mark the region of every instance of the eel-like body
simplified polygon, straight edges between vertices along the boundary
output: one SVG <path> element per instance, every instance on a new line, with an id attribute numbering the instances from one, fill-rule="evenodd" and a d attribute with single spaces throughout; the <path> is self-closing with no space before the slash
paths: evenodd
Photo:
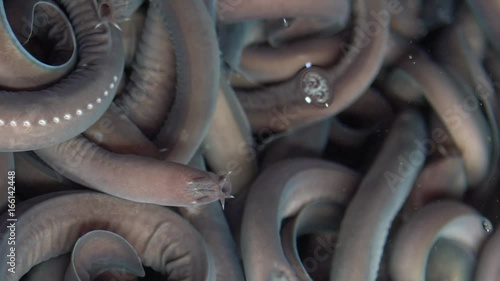
<path id="1" fill-rule="evenodd" d="M 42 160 L 38 156 L 32 152 L 16 152 L 14 155 L 16 174 L 16 185 L 18 188 L 15 192 L 24 199 L 28 199 L 37 196 L 48 193 L 78 189 L 83 189 L 84 187 L 80 186 L 66 178 L 53 169 Z"/>
<path id="2" fill-rule="evenodd" d="M 290 134 L 272 141 L 270 144 L 266 145 L 263 158 L 261 162 L 262 169 L 266 169 L 269 166 L 277 162 L 283 161 L 285 159 L 301 157 L 304 158 L 320 158 L 323 154 L 328 144 L 328 137 L 330 125 L 332 120 L 326 120 L 304 128 L 299 129 Z"/>
<path id="3" fill-rule="evenodd" d="M 205 137 L 214 114 L 220 73 L 220 61 L 218 45 L 215 29 L 215 21 L 210 15 L 203 1 L 199 0 L 191 1 L 177 0 L 173 1 L 159 0 L 153 0 L 149 4 L 158 7 L 170 33 L 176 57 L 176 70 L 177 80 L 175 100 L 169 113 L 168 119 L 156 137 L 155 142 L 160 149 L 168 149 L 165 155 L 165 159 L 181 163 L 188 163 L 199 147 Z"/>
<path id="4" fill-rule="evenodd" d="M 0 133 L 4 136 L 0 140 L 0 151 L 9 151 L 32 150 L 51 146 L 76 136 L 85 130 L 100 118 L 110 104 L 116 92 L 117 83 L 121 78 L 124 64 L 123 49 L 119 31 L 112 27 L 105 25 L 96 28 L 99 22 L 93 2 L 83 0 L 75 1 L 61 0 L 71 20 L 77 38 L 79 60 L 76 68 L 66 77 L 47 88 L 35 91 L 20 91 L 14 92 L 0 91 Z"/>
<path id="5" fill-rule="evenodd" d="M 191 225 L 174 212 L 163 207 L 149 204 L 140 204 L 103 194 L 90 192 L 56 196 L 36 204 L 17 217 L 16 242 L 16 266 L 15 273 L 8 273 L 5 281 L 17 281 L 35 265 L 54 257 L 70 252 L 79 237 L 90 231 L 99 229 L 113 232 L 121 236 L 131 244 L 141 259 L 144 266 L 149 267 L 162 274 L 168 276 L 169 280 L 215 281 L 215 274 L 212 258 L 201 237 Z M 7 240 L 9 234 L 5 226 L 0 240 L 2 246 L 0 250 L 2 261 L 0 267 L 3 272 L 7 272 L 8 251 Z"/>
<path id="6" fill-rule="evenodd" d="M 269 44 L 274 47 L 279 47 L 300 39 L 309 38 L 315 36 L 323 36 L 335 34 L 345 28 L 348 22 L 350 15 L 350 4 L 345 0 L 345 5 L 341 7 L 327 18 L 296 18 L 291 20 L 285 19 L 278 20 L 277 23 L 272 25 L 266 29 Z"/>
<path id="7" fill-rule="evenodd" d="M 309 274 L 299 255 L 297 240 L 300 236 L 308 234 L 331 232 L 338 232 L 342 218 L 344 208 L 349 202 L 331 202 L 319 200 L 304 207 L 297 216 L 293 218 L 283 225 L 281 232 L 282 244 L 285 255 L 298 276 L 300 280 L 309 281 L 313 280 Z M 321 252 L 316 247 L 314 258 L 318 259 L 318 262 L 322 262 L 332 257 L 331 248 L 323 248 Z M 307 257 L 303 260 L 306 262 Z"/>
<path id="8" fill-rule="evenodd" d="M 363 144 L 367 139 L 369 135 L 387 127 L 394 116 L 393 110 L 386 98 L 373 88 L 370 88 L 353 104 L 341 113 L 333 118 L 330 129 L 330 141 L 345 148 L 356 149 L 360 149 Z"/>
<path id="9" fill-rule="evenodd" d="M 133 154 L 156 159 L 160 159 L 161 155 L 160 152 L 154 143 L 148 139 L 134 123 L 113 103 L 101 118 L 84 132 L 83 133 L 84 136 L 95 143 L 111 152 L 125 154 Z"/>
<path id="10" fill-rule="evenodd" d="M 348 4 L 345 0 L 325 1 L 327 0 L 313 0 L 308 2 L 281 0 L 270 2 L 263 0 L 220 0 L 217 4 L 217 12 L 218 20 L 227 23 L 235 22 L 258 18 L 269 19 L 296 17 L 317 17 L 328 18 L 338 10 L 346 10 L 345 5 Z"/>
<path id="11" fill-rule="evenodd" d="M 348 50 L 338 63 L 326 69 L 314 66 L 306 67 L 292 78 L 284 82 L 251 91 L 237 91 L 238 96 L 248 116 L 254 131 L 269 130 L 276 133 L 286 131 L 311 124 L 330 117 L 344 110 L 358 99 L 373 81 L 382 65 L 389 35 L 389 29 L 388 24 L 379 24 L 373 16 L 378 12 L 385 11 L 390 20 L 390 13 L 386 10 L 386 1 L 382 0 L 364 1 L 357 1 L 353 2 L 353 9 L 355 25 L 353 33 L 353 44 L 343 48 Z M 367 35 L 367 22 L 378 24 L 376 32 L 369 32 L 371 36 Z M 279 126 L 272 126 L 271 121 L 279 118 L 283 120 Z"/>
<path id="12" fill-rule="evenodd" d="M 49 148 L 35 151 L 46 163 L 56 170 L 61 171 L 64 176 L 84 186 L 122 198 L 138 202 L 172 206 L 193 206 L 202 205 L 229 197 L 231 187 L 225 177 L 220 177 L 214 174 L 199 170 L 177 163 L 158 160 L 130 154 L 116 154 L 101 148 L 83 137 L 77 137 L 68 141 Z"/>
<path id="13" fill-rule="evenodd" d="M 426 280 L 428 260 L 430 252 L 435 242 L 441 238 L 453 240 L 466 249 L 470 250 L 477 257 L 483 243 L 492 231 L 491 224 L 487 219 L 482 216 L 475 210 L 466 205 L 455 201 L 445 200 L 446 201 L 435 202 L 428 205 L 415 214 L 398 232 L 391 256 L 390 267 L 391 276 L 394 280 L 411 281 L 422 281 Z"/>
<path id="14" fill-rule="evenodd" d="M 151 5 L 148 9 L 144 25 L 139 44 L 132 67 L 132 71 L 124 92 L 120 96 L 115 99 L 115 103 L 128 117 L 148 138 L 152 138 L 159 132 L 167 117 L 175 97 L 176 60 L 171 39 L 163 18 L 158 8 Z"/>
<path id="15" fill-rule="evenodd" d="M 298 158 L 281 162 L 271 166 L 262 173 L 252 185 L 245 206 L 242 225 L 241 238 L 241 244 L 242 256 L 247 280 L 285 280 L 290 281 L 299 280 L 297 275 L 285 257 L 281 244 L 279 231 L 281 222 L 284 218 L 296 215 L 303 206 L 318 200 L 329 200 L 335 202 L 347 202 L 352 196 L 358 183 L 358 176 L 354 171 L 334 163 L 319 160 Z M 260 227 L 255 227 L 256 223 Z"/>
<path id="16" fill-rule="evenodd" d="M 488 137 L 491 133 L 485 117 L 482 113 L 476 96 L 472 93 L 467 93 L 456 84 L 449 75 L 426 55 L 422 51 L 416 50 L 411 52 L 414 60 L 403 60 L 400 67 L 415 79 L 421 86 L 425 97 L 431 106 L 441 119 L 452 137 L 464 160 L 468 183 L 472 186 L 476 186 L 485 179 L 490 168 L 492 145 L 488 142 Z"/>
<path id="17" fill-rule="evenodd" d="M 472 250 L 463 248 L 461 244 L 449 239 L 438 239 L 434 244 L 429 254 L 426 271 L 426 276 L 424 280 L 438 280 L 463 281 L 476 280 L 473 278 L 476 265 L 476 256 Z"/>
<path id="18" fill-rule="evenodd" d="M 480 22 L 483 29 L 487 35 L 489 40 L 493 44 L 497 51 L 500 51 L 500 26 L 498 25 L 496 17 L 500 12 L 500 3 L 497 1 L 482 1 L 468 0 L 467 2 L 473 11 L 475 15 L 477 20 Z"/>
<path id="19" fill-rule="evenodd" d="M 257 156 L 254 142 L 252 138 L 250 126 L 242 108 L 231 87 L 228 85 L 227 76 L 223 75 L 221 79 L 215 115 L 203 144 L 205 157 L 210 168 L 218 174 L 229 174 L 228 177 L 232 185 L 232 193 L 237 195 L 250 184 L 257 174 Z"/>
<path id="20" fill-rule="evenodd" d="M 71 254 L 71 262 L 67 269 L 65 277 L 65 281 L 93 281 L 104 272 L 109 272 L 123 270 L 135 276 L 144 277 L 145 273 L 140 258 L 132 245 L 122 237 L 112 232 L 101 230 L 94 230 L 85 234 L 77 240 Z"/>
<path id="21" fill-rule="evenodd" d="M 189 222 L 193 225 L 202 236 L 206 244 L 212 255 L 216 272 L 216 280 L 225 280 L 244 281 L 243 269 L 238 254 L 236 244 L 232 236 L 226 219 L 223 210 L 225 206 L 215 202 L 207 205 L 197 207 L 179 208 L 179 213 Z M 206 166 L 202 155 L 199 151 L 189 164 L 191 167 L 202 170 L 206 170 Z"/>
<path id="22" fill-rule="evenodd" d="M 419 175 L 416 180 L 414 186 L 408 199 L 405 208 L 406 214 L 411 214 L 423 207 L 431 201 L 443 199 L 462 199 L 467 189 L 467 182 L 463 160 L 460 156 L 449 156 L 428 162 Z"/>
<path id="23" fill-rule="evenodd" d="M 0 2 L 0 39 L 2 43 L 0 49 L 0 59 L 2 63 L 0 67 L 0 86 L 10 89 L 33 89 L 48 85 L 57 81 L 68 74 L 73 68 L 77 61 L 77 42 L 70 22 L 64 12 L 60 9 L 55 1 L 47 0 L 34 0 L 24 1 L 8 0 Z M 52 61 L 41 60 L 29 52 L 29 40 L 38 37 L 44 36 L 57 41 L 52 50 Z"/>
<path id="24" fill-rule="evenodd" d="M 479 257 L 475 276 L 474 280 L 481 281 L 485 281 L 494 280 L 500 276 L 500 271 L 498 255 L 500 252 L 500 231 L 497 229 L 493 235 L 488 239 L 483 247 L 482 246 L 482 251 Z"/>
<path id="25" fill-rule="evenodd" d="M 307 65 L 313 65 L 325 67 L 333 64 L 341 56 L 341 40 L 335 38 L 318 38 L 300 41 L 278 48 L 273 48 L 266 46 L 248 46 L 243 51 L 239 68 L 243 75 L 236 73 L 232 76 L 231 83 L 235 88 L 249 88 L 254 87 L 268 83 L 274 83 L 286 80 L 291 78 L 299 71 Z M 246 79 L 248 76 L 251 80 Z"/>
<path id="26" fill-rule="evenodd" d="M 356 281 L 360 280 L 373 281 L 377 279 L 380 261 L 381 261 L 384 247 L 392 222 L 409 194 L 416 178 L 426 159 L 425 154 L 415 145 L 415 141 L 421 141 L 426 137 L 425 124 L 422 116 L 414 111 L 406 111 L 399 116 L 391 128 L 391 131 L 370 169 L 364 177 L 354 197 L 347 207 L 345 215 L 341 225 L 338 241 L 339 245 L 336 250 L 331 271 L 330 280 Z"/>

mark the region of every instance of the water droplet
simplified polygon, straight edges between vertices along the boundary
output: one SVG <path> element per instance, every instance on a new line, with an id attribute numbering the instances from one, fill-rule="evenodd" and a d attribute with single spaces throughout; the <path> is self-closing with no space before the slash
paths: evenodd
<path id="1" fill-rule="evenodd" d="M 411 60 L 413 58 L 412 55 L 409 55 L 409 59 Z"/>

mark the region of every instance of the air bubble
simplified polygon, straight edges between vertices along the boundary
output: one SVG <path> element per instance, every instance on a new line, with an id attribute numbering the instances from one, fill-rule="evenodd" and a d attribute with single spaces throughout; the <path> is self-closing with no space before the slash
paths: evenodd
<path id="1" fill-rule="evenodd" d="M 488 233 L 490 233 L 493 229 L 491 222 L 488 220 L 483 220 L 482 225 L 484 230 Z"/>
<path id="2" fill-rule="evenodd" d="M 328 85 L 327 80 L 317 73 L 312 71 L 308 71 L 303 77 L 302 82 L 303 87 L 302 88 L 305 95 L 304 99 L 308 104 L 314 103 L 312 104 L 320 105 L 325 107 L 329 107 L 329 101 L 331 97 Z"/>

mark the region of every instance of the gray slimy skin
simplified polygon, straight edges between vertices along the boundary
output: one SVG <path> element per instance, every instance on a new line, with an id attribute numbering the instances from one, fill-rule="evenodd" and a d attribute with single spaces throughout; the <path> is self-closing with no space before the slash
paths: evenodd
<path id="1" fill-rule="evenodd" d="M 421 13 L 424 1 L 420 0 L 400 0 L 402 8 L 400 13 L 395 14 L 392 19 L 390 25 L 391 29 L 404 36 L 411 39 L 417 39 L 421 38 L 427 34 L 427 30 L 425 24 L 421 19 Z"/>
<path id="2" fill-rule="evenodd" d="M 492 230 L 490 222 L 476 211 L 468 206 L 458 202 L 446 200 L 429 204 L 414 215 L 398 232 L 391 256 L 390 265 L 390 273 L 393 280 L 412 281 L 426 281 L 427 265 L 431 249 L 436 241 L 441 238 L 450 239 L 454 241 L 477 256 L 483 244 L 486 240 Z"/>
<path id="3" fill-rule="evenodd" d="M 51 166 L 63 171 L 65 176 L 85 186 L 133 201 L 172 206 L 196 206 L 227 198 L 231 188 L 226 178 L 171 162 L 160 161 L 132 155 L 123 155 L 112 153 L 98 147 L 82 137 L 77 137 L 61 144 L 36 151 L 39 156 Z M 178 86 L 177 97 L 181 100 L 200 91 L 205 92 L 199 95 L 208 99 L 207 103 L 192 97 L 194 107 L 181 114 L 187 119 L 177 119 L 170 129 L 181 130 L 176 125 L 188 126 L 203 136 L 198 125 L 206 126 L 211 118 L 201 118 L 203 114 L 212 114 L 211 88 L 203 85 L 217 85 L 210 78 L 218 77 L 217 71 L 211 71 L 212 75 L 199 72 L 204 69 L 181 64 L 184 60 L 200 63 L 205 61 L 207 68 L 219 59 L 209 56 L 211 52 L 205 53 L 195 52 L 199 48 L 204 48 L 208 46 L 195 44 L 192 40 L 200 40 L 214 43 L 204 51 L 217 49 L 214 31 L 205 22 L 211 23 L 202 2 L 181 1 L 151 2 L 152 8 L 158 10 L 172 33 L 172 40 L 177 56 L 179 78 L 189 75 L 188 81 L 181 79 Z M 189 135 L 183 142 L 183 134 L 175 146 L 168 146 L 168 160 L 172 160 L 170 156 L 181 162 L 192 157 L 191 149 L 202 141 L 197 137 Z M 201 14 L 194 22 L 179 19 L 180 14 L 194 11 Z M 200 118 L 197 122 L 186 124 L 182 123 L 194 117 Z M 156 182 L 151 185 L 144 185 L 143 182 L 152 180 Z M 203 75 L 203 79 L 194 81 L 199 75 Z M 200 37 L 193 38 L 201 32 Z M 202 106 L 203 110 L 197 111 Z"/>
<path id="4" fill-rule="evenodd" d="M 297 216 L 293 218 L 290 222 L 284 224 L 281 230 L 281 237 L 284 253 L 291 266 L 293 267 L 300 280 L 307 281 L 312 281 L 312 278 L 302 263 L 297 246 L 297 239 L 301 236 L 307 234 L 331 232 L 338 232 L 343 213 L 342 206 L 348 205 L 348 202 L 338 202 L 316 201 L 304 207 Z M 327 254 L 322 253 L 321 258 L 322 262 L 329 251 L 327 250 Z"/>
<path id="5" fill-rule="evenodd" d="M 500 12 L 500 3 L 496 1 L 480 1 L 468 0 L 467 2 L 476 16 L 476 20 L 480 23 L 488 38 L 497 51 L 500 51 L 500 27 L 497 22 L 497 17 Z"/>
<path id="6" fill-rule="evenodd" d="M 384 59 L 384 64 L 383 62 L 384 67 L 392 66 L 397 63 L 400 57 L 406 53 L 409 45 L 411 45 L 413 41 L 407 39 L 393 31 L 391 31 L 388 41 L 388 46 L 386 49 L 386 53 Z M 381 70 L 384 74 L 384 68 Z"/>
<path id="7" fill-rule="evenodd" d="M 416 80 L 416 79 L 400 68 L 396 66 L 393 70 L 388 73 L 384 82 L 384 93 L 392 100 L 397 103 L 402 105 L 407 104 L 420 105 L 424 105 L 425 103 L 424 89 L 422 87 Z"/>
<path id="8" fill-rule="evenodd" d="M 483 65 L 483 59 L 485 55 L 487 40 L 480 31 L 479 23 L 474 19 L 469 10 L 462 10 L 457 16 L 457 22 L 446 30 L 444 31 L 438 43 L 437 54 L 438 60 L 452 70 L 453 75 L 459 76 L 458 80 L 464 80 L 476 93 L 481 100 L 487 104 L 486 110 L 488 114 L 493 116 L 487 116 L 494 122 L 498 114 L 498 102 L 494 92 L 494 88 L 486 70 Z M 452 44 L 457 47 L 451 49 L 448 53 L 444 51 L 447 42 Z"/>
<path id="9" fill-rule="evenodd" d="M 71 254 L 65 254 L 48 260 L 37 265 L 32 268 L 22 279 L 24 281 L 65 281 L 64 279 L 66 270 L 70 262 L 71 258 Z M 124 279 L 119 281 L 125 281 Z M 127 281 L 133 281 L 132 279 Z"/>
<path id="10" fill-rule="evenodd" d="M 314 0 L 306 2 L 302 1 L 297 1 L 279 0 L 271 2 L 264 0 L 249 0 L 227 1 L 219 1 L 217 5 L 217 12 L 218 20 L 225 23 L 229 23 L 258 18 L 267 19 L 305 17 L 316 17 L 329 18 L 336 13 L 337 10 L 346 10 L 345 6 L 347 1 L 343 0 L 328 1 L 322 0 Z"/>
<path id="11" fill-rule="evenodd" d="M 214 19 L 210 16 L 204 3 L 200 0 L 189 1 L 181 0 L 152 0 L 149 4 L 157 7 L 165 21 L 172 40 L 176 57 L 177 82 L 175 100 L 169 113 L 168 119 L 156 137 L 155 142 L 160 149 L 168 149 L 164 156 L 166 160 L 181 163 L 188 163 L 201 144 L 208 130 L 214 114 L 220 73 L 220 59 Z"/>
<path id="12" fill-rule="evenodd" d="M 341 227 L 330 276 L 330 280 L 357 281 L 361 280 L 376 281 L 384 247 L 392 222 L 409 194 L 416 178 L 425 161 L 425 154 L 415 145 L 414 140 L 422 141 L 426 138 L 425 123 L 422 116 L 414 111 L 406 111 L 396 119 L 386 140 L 378 155 L 360 184 L 354 197 L 347 207 Z"/>
<path id="13" fill-rule="evenodd" d="M 276 139 L 266 146 L 263 158 L 261 162 L 261 166 L 263 169 L 277 162 L 287 159 L 300 157 L 315 158 L 320 158 L 323 154 L 328 144 L 328 137 L 331 120 L 325 120 L 304 128 L 301 128 L 294 132 L 281 138 Z"/>
<path id="14" fill-rule="evenodd" d="M 35 151 L 48 165 L 57 170 L 63 172 L 64 176 L 80 184 L 93 189 L 136 202 L 182 207 L 203 205 L 230 197 L 231 186 L 225 177 L 221 177 L 217 175 L 172 162 L 158 160 L 130 154 L 118 154 L 110 152 L 97 146 L 83 137 L 77 137 L 55 146 Z"/>
<path id="15" fill-rule="evenodd" d="M 188 208 L 181 208 L 180 212 L 183 217 L 192 224 L 202 236 L 206 244 L 212 255 L 214 264 L 216 271 L 216 280 L 224 280 L 243 281 L 245 280 L 242 266 L 239 259 L 236 244 L 232 236 L 221 206 L 217 201 L 204 206 Z"/>
<path id="16" fill-rule="evenodd" d="M 0 2 L 0 39 L 2 43 L 0 47 L 0 59 L 2 63 L 0 67 L 0 85 L 4 88 L 20 90 L 35 89 L 55 82 L 68 74 L 73 68 L 77 61 L 77 43 L 70 22 L 65 14 L 57 5 L 55 1 L 34 0 L 24 1 L 9 0 Z M 49 63 L 43 62 L 31 54 L 25 47 L 31 37 L 43 34 L 58 42 L 53 47 L 52 53 L 54 61 Z M 38 21 L 33 21 L 36 16 Z"/>
<path id="17" fill-rule="evenodd" d="M 122 39 L 124 47 L 125 59 L 125 68 L 127 69 L 131 67 L 140 44 L 141 35 L 143 31 L 146 18 L 146 8 L 141 8 L 131 15 L 130 20 L 124 21 L 118 23 L 122 32 Z M 117 96 L 123 91 L 118 90 Z"/>
<path id="18" fill-rule="evenodd" d="M 101 20 L 101 22 L 105 21 L 109 21 L 110 23 L 117 24 L 117 23 L 129 20 L 133 13 L 137 11 L 144 2 L 144 0 L 90 0 L 95 2 L 95 5 L 98 12 L 98 15 Z"/>
<path id="19" fill-rule="evenodd" d="M 239 66 L 241 59 L 242 54 L 249 36 L 252 29 L 256 23 L 255 21 L 244 21 L 231 24 L 225 24 L 218 22 L 217 25 L 217 30 L 220 50 L 221 50 L 223 60 L 230 70 L 236 72 L 236 73 L 240 72 Z"/>
<path id="20" fill-rule="evenodd" d="M 112 232 L 100 230 L 95 230 L 87 233 L 80 237 L 76 242 L 71 254 L 71 262 L 67 269 L 65 277 L 65 281 L 94 281 L 101 273 L 119 270 L 124 270 L 136 276 L 143 277 L 145 274 L 140 257 L 130 243 L 122 237 Z"/>
<path id="21" fill-rule="evenodd" d="M 71 254 L 64 254 L 57 257 L 50 259 L 35 266 L 25 275 L 22 278 L 23 281 L 65 281 L 65 273 L 70 263 L 71 259 Z M 137 281 L 137 277 L 130 274 L 123 270 L 108 272 L 101 273 L 98 278 L 97 278 L 92 281 Z"/>
<path id="22" fill-rule="evenodd" d="M 279 82 L 292 78 L 295 74 L 307 65 L 324 66 L 332 65 L 341 55 L 341 39 L 335 38 L 315 38 L 308 40 L 302 40 L 280 48 L 273 48 L 266 46 L 248 46 L 243 51 L 240 64 L 238 68 L 242 74 L 235 72 L 231 80 L 232 87 L 247 88 L 254 88 L 259 85 L 268 83 Z"/>
<path id="23" fill-rule="evenodd" d="M 216 11 L 217 7 L 216 8 L 217 2 L 217 0 L 203 0 L 203 2 L 205 5 L 207 9 L 210 16 L 215 19 L 216 15 Z"/>
<path id="24" fill-rule="evenodd" d="M 23 198 L 30 198 L 48 193 L 79 189 L 83 189 L 85 188 L 69 180 L 49 166 L 32 152 L 18 152 L 14 154 L 16 173 L 16 185 L 18 188 L 15 192 Z"/>
<path id="25" fill-rule="evenodd" d="M 467 179 L 465 175 L 465 169 L 463 159 L 459 156 L 449 156 L 432 161 L 426 164 L 417 178 L 414 185 L 405 207 L 405 215 L 408 216 L 432 201 L 447 198 L 461 200 L 467 189 Z"/>
<path id="26" fill-rule="evenodd" d="M 197 207 L 179 208 L 179 213 L 189 222 L 194 226 L 204 239 L 205 242 L 212 255 L 214 264 L 216 271 L 216 280 L 225 280 L 244 281 L 243 269 L 238 254 L 236 244 L 232 236 L 226 219 L 223 211 L 224 205 L 214 202 L 203 206 Z M 206 170 L 206 166 L 202 155 L 199 151 L 193 158 L 189 164 L 191 167 L 202 170 Z"/>
<path id="27" fill-rule="evenodd" d="M 116 92 L 117 84 L 121 78 L 124 64 L 123 48 L 119 31 L 104 24 L 97 28 L 98 20 L 95 8 L 91 1 L 80 0 L 76 1 L 60 0 L 72 20 L 79 48 L 79 60 L 76 68 L 68 76 L 51 86 L 38 91 L 24 92 L 16 92 L 0 91 L 1 112 L 0 117 L 0 132 L 4 137 L 0 139 L 0 151 L 4 152 L 9 151 L 33 150 L 54 145 L 74 137 L 83 132 L 100 118 L 110 104 Z"/>
<path id="28" fill-rule="evenodd" d="M 244 281 L 243 269 L 237 254 L 237 249 L 223 212 L 219 203 L 212 203 L 205 206 L 194 208 L 181 208 L 181 213 L 200 233 L 203 237 L 207 246 L 212 254 L 216 271 L 217 280 L 225 280 Z"/>
<path id="29" fill-rule="evenodd" d="M 111 152 L 125 154 L 132 154 L 157 159 L 161 159 L 161 154 L 155 144 L 151 142 L 123 112 L 113 103 L 99 120 L 83 133 L 84 136 L 95 143 Z"/>
<path id="30" fill-rule="evenodd" d="M 237 91 L 238 96 L 248 116 L 254 131 L 258 132 L 261 129 L 271 129 L 274 133 L 289 131 L 298 127 L 305 126 L 330 117 L 342 111 L 358 99 L 373 81 L 383 62 L 389 35 L 389 25 L 380 26 L 380 32 L 374 35 L 362 48 L 358 48 L 360 42 L 366 35 L 363 30 L 367 22 L 374 20 L 373 14 L 386 9 L 386 0 L 365 1 L 356 0 L 353 4 L 353 10 L 355 22 L 355 26 L 359 27 L 354 30 L 354 42 L 340 62 L 326 70 L 316 67 L 305 68 L 293 78 L 282 83 L 251 91 Z M 270 120 L 275 119 L 276 111 L 286 118 L 285 126 L 270 126 Z M 327 88 L 319 92 L 314 91 L 321 89 L 311 88 L 312 92 L 308 93 L 309 78 L 319 80 L 321 85 Z M 312 94 L 312 99 L 307 95 Z"/>
<path id="31" fill-rule="evenodd" d="M 469 10 L 462 10 L 457 17 L 457 22 L 446 30 L 438 42 L 437 57 L 457 83 L 464 89 L 469 89 L 468 94 L 474 93 L 481 105 L 484 115 L 488 123 L 491 141 L 491 160 L 490 167 L 483 183 L 479 185 L 479 189 L 474 196 L 476 201 L 482 201 L 489 196 L 496 185 L 496 175 L 498 167 L 498 160 L 500 153 L 500 134 L 498 126 L 500 123 L 500 108 L 493 84 L 482 62 L 484 54 L 473 49 L 483 49 L 474 45 L 482 46 L 485 45 L 485 40 L 480 31 L 477 21 L 474 19 Z M 443 49 L 450 45 L 456 46 L 447 52 Z M 481 35 L 474 36 L 471 31 L 475 31 Z"/>
<path id="32" fill-rule="evenodd" d="M 466 110 L 470 101 L 479 104 L 476 97 L 471 93 L 468 94 L 453 81 L 449 75 L 445 72 L 425 54 L 419 50 L 414 50 L 410 52 L 412 60 L 404 59 L 400 65 L 401 69 L 405 71 L 415 79 L 419 83 L 428 102 L 444 123 L 454 141 L 464 160 L 467 178 L 470 186 L 476 186 L 484 180 L 490 168 L 492 146 L 488 141 L 488 137 L 491 133 L 488 127 L 488 124 L 478 105 L 477 109 L 473 110 Z"/>
<path id="33" fill-rule="evenodd" d="M 175 97 L 176 59 L 174 53 L 173 45 L 160 10 L 151 4 L 148 9 L 137 52 L 132 67 L 132 72 L 124 92 L 120 96 L 115 99 L 115 103 L 129 118 L 148 138 L 152 138 L 158 133 L 165 122 Z"/>
<path id="34" fill-rule="evenodd" d="M 318 200 L 328 200 L 336 202 L 345 202 L 351 199 L 358 181 L 358 175 L 349 169 L 331 162 L 319 160 L 298 158 L 296 159 L 283 161 L 268 168 L 253 183 L 246 201 L 242 224 L 241 239 L 241 250 L 247 280 L 285 280 L 289 281 L 300 280 L 286 259 L 281 246 L 279 230 L 281 222 L 284 218 L 296 215 L 303 206 Z M 273 279 L 279 277 L 283 279 Z"/>
<path id="35" fill-rule="evenodd" d="M 99 193 L 86 193 L 63 195 L 49 199 L 35 205 L 18 217 L 16 235 L 16 273 L 7 275 L 6 281 L 17 281 L 35 265 L 54 257 L 70 252 L 77 240 L 83 234 L 96 229 L 111 231 L 121 236 L 131 244 L 141 259 L 144 266 L 150 267 L 154 270 L 169 277 L 169 280 L 210 281 L 215 281 L 215 270 L 213 266 L 212 259 L 201 237 L 190 224 L 169 209 L 149 204 L 140 204 Z M 7 247 L 2 247 L 0 251 L 2 258 L 0 269 L 7 273 Z M 1 242 L 5 244 L 8 233 L 3 232 Z"/>
<path id="36" fill-rule="evenodd" d="M 378 130 L 385 128 L 389 125 L 394 116 L 394 111 L 387 99 L 373 88 L 370 88 L 353 104 L 338 115 L 333 118 L 330 129 L 330 141 L 345 148 L 354 149 L 361 149 L 361 147 L 367 139 L 369 135 L 374 133 Z"/>
<path id="37" fill-rule="evenodd" d="M 231 87 L 228 85 L 227 76 L 223 75 L 221 79 L 215 114 L 203 144 L 204 151 L 204 155 L 210 168 L 218 174 L 225 174 L 229 173 L 228 178 L 232 185 L 232 193 L 236 195 L 240 194 L 251 182 L 257 176 L 257 155 L 254 148 L 255 144 L 252 138 L 250 126 L 242 108 Z"/>
<path id="38" fill-rule="evenodd" d="M 496 230 L 494 234 L 488 239 L 482 248 L 481 253 L 479 257 L 476 271 L 474 280 L 479 281 L 483 281 L 496 280 L 500 274 L 499 260 L 498 256 L 500 252 L 500 231 Z"/>
<path id="39" fill-rule="evenodd" d="M 277 20 L 277 24 L 272 24 L 267 30 L 269 44 L 274 47 L 279 47 L 299 39 L 308 38 L 315 36 L 323 37 L 327 35 L 335 34 L 345 28 L 348 22 L 350 14 L 350 1 L 344 1 L 344 5 L 342 6 L 327 18 L 307 18 L 283 19 Z"/>
<path id="40" fill-rule="evenodd" d="M 425 280 L 438 280 L 461 281 L 467 281 L 474 280 L 473 278 L 476 264 L 476 257 L 469 249 L 465 249 L 458 243 L 450 239 L 438 239 L 434 244 L 429 254 L 427 265 L 426 276 Z"/>

